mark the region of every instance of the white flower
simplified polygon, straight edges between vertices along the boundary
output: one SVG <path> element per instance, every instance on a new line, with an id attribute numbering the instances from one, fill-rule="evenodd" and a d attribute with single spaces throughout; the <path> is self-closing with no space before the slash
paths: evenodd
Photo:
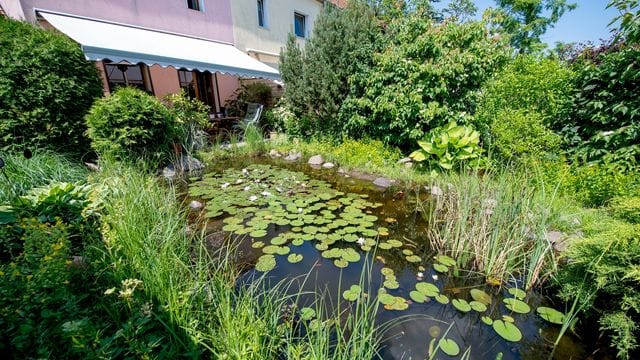
<path id="1" fill-rule="evenodd" d="M 357 240 L 357 244 L 361 246 L 365 244 L 365 239 L 363 237 L 359 237 Z"/>
<path id="2" fill-rule="evenodd" d="M 271 193 L 267 191 L 263 191 L 261 194 L 261 195 L 265 196 L 269 196 L 273 195 Z"/>
<path id="3" fill-rule="evenodd" d="M 283 189 L 279 187 L 274 188 L 279 192 L 283 192 Z"/>
<path id="4" fill-rule="evenodd" d="M 225 183 L 221 185 L 221 188 L 225 189 L 226 188 L 231 184 L 225 182 Z"/>
<path id="5" fill-rule="evenodd" d="M 245 186 L 243 190 L 246 191 L 248 191 L 252 188 L 250 186 L 246 186 L 246 188 Z"/>
<path id="6" fill-rule="evenodd" d="M 297 209 L 298 213 L 302 213 L 303 211 L 303 209 L 301 208 L 299 208 Z"/>
<path id="7" fill-rule="evenodd" d="M 423 272 L 418 272 L 417 275 L 418 278 L 423 278 L 424 275 Z"/>
<path id="8" fill-rule="evenodd" d="M 434 274 L 433 276 L 432 274 L 432 279 L 437 281 L 438 279 L 438 275 Z"/>
<path id="9" fill-rule="evenodd" d="M 258 183 L 262 182 L 261 181 L 260 179 L 257 179 L 253 182 Z"/>
<path id="10" fill-rule="evenodd" d="M 251 201 L 255 201 L 259 198 L 257 196 L 253 195 L 249 197 L 249 200 Z"/>
<path id="11" fill-rule="evenodd" d="M 244 168 L 242 170 L 243 175 L 248 175 L 249 173 L 248 169 Z"/>
<path id="12" fill-rule="evenodd" d="M 244 181 L 241 179 L 237 179 L 235 183 L 238 184 L 242 183 Z"/>

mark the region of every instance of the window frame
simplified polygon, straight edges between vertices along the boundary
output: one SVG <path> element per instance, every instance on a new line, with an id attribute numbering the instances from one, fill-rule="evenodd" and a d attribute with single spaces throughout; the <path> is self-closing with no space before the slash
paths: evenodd
<path id="1" fill-rule="evenodd" d="M 134 87 L 142 90 L 152 95 L 155 94 L 149 66 L 143 63 L 132 64 L 128 63 L 119 63 L 103 62 L 103 67 L 109 91 L 109 93 L 113 93 L 119 86 Z M 135 84 L 129 84 L 127 79 L 123 74 L 124 82 L 116 82 L 111 79 L 109 68 L 112 66 L 117 68 L 121 71 L 118 67 L 125 66 L 128 68 L 132 68 L 136 67 L 139 68 L 142 79 L 142 87 L 138 86 Z"/>
<path id="2" fill-rule="evenodd" d="M 294 11 L 294 22 L 293 20 L 294 34 L 298 37 L 304 39 L 308 38 L 307 37 L 307 21 L 308 15 L 298 11 Z M 302 35 L 298 34 L 296 27 L 296 20 L 299 18 L 303 19 L 302 20 Z"/>
<path id="3" fill-rule="evenodd" d="M 256 1 L 257 7 L 257 13 L 258 27 L 260 28 L 267 29 L 269 28 L 268 15 L 268 0 L 258 0 Z M 260 5 L 261 3 L 262 7 Z M 261 23 L 262 20 L 262 25 Z"/>
<path id="4" fill-rule="evenodd" d="M 189 9 L 195 11 L 202 12 L 204 11 L 203 0 L 186 0 L 188 10 Z M 195 6 L 196 8 L 190 6 L 191 4 L 195 4 Z"/>

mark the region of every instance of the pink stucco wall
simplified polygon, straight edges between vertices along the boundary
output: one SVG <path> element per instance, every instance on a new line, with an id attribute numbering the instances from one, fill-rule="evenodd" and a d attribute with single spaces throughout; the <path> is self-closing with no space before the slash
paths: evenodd
<path id="1" fill-rule="evenodd" d="M 239 86 L 239 81 L 237 77 L 231 75 L 218 73 L 217 75 L 218 89 L 220 97 L 220 102 L 223 108 L 228 100 L 234 97 L 233 95 L 236 90 Z"/>
<path id="2" fill-rule="evenodd" d="M 233 43 L 233 33 L 230 0 L 201 0 L 203 11 L 195 11 L 188 8 L 186 0 L 43 0 L 0 0 L 1 3 L 21 1 L 26 21 L 35 22 L 34 8 L 42 9 L 101 19 L 194 36 L 225 42 Z"/>

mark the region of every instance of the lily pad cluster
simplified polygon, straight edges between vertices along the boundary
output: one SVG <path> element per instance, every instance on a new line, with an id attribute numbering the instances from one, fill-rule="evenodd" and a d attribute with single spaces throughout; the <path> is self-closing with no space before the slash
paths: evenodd
<path id="1" fill-rule="evenodd" d="M 335 266 L 342 268 L 359 261 L 362 257 L 355 247 L 367 252 L 377 245 L 377 237 L 389 235 L 389 229 L 374 225 L 378 218 L 371 210 L 382 205 L 365 200 L 368 195 L 342 192 L 331 188 L 330 183 L 309 178 L 306 174 L 270 166 L 254 164 L 243 169 L 228 169 L 219 174 L 215 173 L 208 174 L 189 186 L 189 195 L 206 200 L 204 217 L 214 219 L 223 217 L 224 231 L 237 235 L 246 235 L 253 239 L 252 247 L 262 249 L 264 255 L 258 259 L 257 271 L 269 271 L 275 267 L 273 255 L 289 255 L 290 246 L 301 246 L 306 241 L 313 241 L 323 257 L 332 259 Z M 302 261 L 302 255 L 290 254 L 286 259 L 291 263 Z M 275 235 L 267 245 L 263 240 L 270 232 Z M 332 247 L 338 244 L 350 245 L 343 247 Z"/>

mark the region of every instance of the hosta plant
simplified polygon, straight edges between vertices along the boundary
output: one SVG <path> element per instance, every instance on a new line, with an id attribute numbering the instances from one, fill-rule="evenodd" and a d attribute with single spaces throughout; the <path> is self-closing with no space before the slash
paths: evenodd
<path id="1" fill-rule="evenodd" d="M 472 165 L 476 164 L 480 158 L 483 150 L 480 146 L 480 134 L 472 126 L 466 125 L 459 125 L 454 120 L 445 126 L 432 129 L 427 135 L 424 140 L 418 141 L 419 149 L 409 155 L 414 161 L 424 163 L 432 169 L 441 168 L 439 169 L 449 170 L 464 163 Z"/>

